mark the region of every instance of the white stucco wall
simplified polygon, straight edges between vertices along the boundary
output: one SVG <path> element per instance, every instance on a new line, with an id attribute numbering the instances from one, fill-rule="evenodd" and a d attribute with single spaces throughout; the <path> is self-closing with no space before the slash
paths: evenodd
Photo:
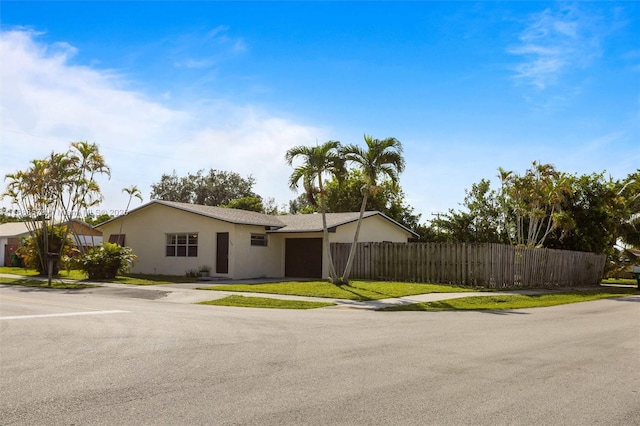
<path id="1" fill-rule="evenodd" d="M 6 238 L 0 237 L 0 266 L 10 266 L 4 264 L 5 254 L 5 247 L 8 243 L 8 239 Z"/>
<path id="2" fill-rule="evenodd" d="M 231 248 L 230 253 L 233 253 L 230 259 L 230 268 L 233 261 L 234 279 L 271 277 L 279 277 L 283 276 L 281 261 L 283 258 L 284 249 L 283 240 L 266 233 L 264 226 L 239 225 L 235 225 L 235 238 L 230 241 Z M 251 246 L 251 233 L 262 234 L 267 234 L 268 244 L 266 247 L 262 246 Z"/>
<path id="3" fill-rule="evenodd" d="M 152 204 L 127 216 L 122 231 L 125 236 L 125 245 L 131 247 L 138 258 L 131 271 L 137 273 L 180 275 L 204 265 L 211 266 L 211 276 L 227 277 L 234 279 L 283 276 L 283 240 L 268 235 L 268 247 L 251 246 L 251 233 L 266 234 L 264 226 L 240 225 L 232 224 L 159 204 Z M 178 257 L 166 256 L 166 233 L 198 233 L 198 257 Z M 217 232 L 229 232 L 229 269 L 227 274 L 216 273 Z M 103 240 L 108 242 L 110 235 L 119 234 L 121 218 L 99 227 L 103 232 Z"/>
<path id="4" fill-rule="evenodd" d="M 158 204 L 153 204 L 126 216 L 122 230 L 125 235 L 125 245 L 131 247 L 138 258 L 132 268 L 132 272 L 141 273 L 177 275 L 184 275 L 188 270 L 197 269 L 204 264 L 212 267 L 212 275 L 215 274 L 216 232 L 229 232 L 229 240 L 234 242 L 235 230 L 233 225 L 176 209 Z M 198 233 L 198 257 L 166 257 L 166 233 Z M 100 227 L 103 232 L 103 240 L 108 242 L 110 235 L 120 234 L 120 225 L 122 217 Z M 230 249 L 229 276 L 233 275 L 232 253 Z"/>
<path id="5" fill-rule="evenodd" d="M 411 234 L 380 216 L 377 215 L 365 218 L 364 217 L 361 227 L 358 240 L 360 242 L 381 242 L 385 241 L 392 242 L 407 242 Z M 357 222 L 353 222 L 342 225 L 337 228 L 336 233 L 330 234 L 330 242 L 343 243 L 351 243 L 356 230 Z"/>

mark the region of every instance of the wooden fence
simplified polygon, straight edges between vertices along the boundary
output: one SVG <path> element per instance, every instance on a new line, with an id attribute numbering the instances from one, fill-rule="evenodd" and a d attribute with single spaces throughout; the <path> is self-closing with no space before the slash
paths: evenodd
<path id="1" fill-rule="evenodd" d="M 508 245 L 493 244 L 439 243 L 358 243 L 352 271 L 350 278 L 452 284 L 491 288 L 515 288 L 597 286 L 601 281 L 606 260 L 606 255 L 593 253 L 545 249 L 520 248 Z M 331 249 L 336 269 L 340 273 L 344 270 L 351 244 L 347 243 L 332 243 Z"/>

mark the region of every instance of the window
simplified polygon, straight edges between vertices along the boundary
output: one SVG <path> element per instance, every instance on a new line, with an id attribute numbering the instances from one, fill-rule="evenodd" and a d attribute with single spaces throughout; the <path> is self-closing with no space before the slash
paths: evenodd
<path id="1" fill-rule="evenodd" d="M 190 233 L 188 234 L 184 233 L 182 234 L 166 234 L 166 256 L 171 257 L 198 257 L 198 233 Z"/>
<path id="2" fill-rule="evenodd" d="M 268 246 L 268 239 L 266 234 L 251 234 L 251 245 L 254 246 L 261 246 L 265 247 Z"/>
<path id="3" fill-rule="evenodd" d="M 121 246 L 124 246 L 125 236 L 125 234 L 111 234 L 108 241 L 111 243 L 113 243 L 117 244 Z"/>

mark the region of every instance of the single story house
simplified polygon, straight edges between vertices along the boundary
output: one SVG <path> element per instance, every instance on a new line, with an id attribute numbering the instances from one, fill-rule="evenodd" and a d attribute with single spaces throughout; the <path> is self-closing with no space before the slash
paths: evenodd
<path id="1" fill-rule="evenodd" d="M 327 254 L 322 243 L 322 215 L 318 214 L 273 216 L 250 211 L 166 201 L 154 200 L 123 215 L 98 225 L 106 241 L 120 242 L 132 248 L 138 258 L 132 268 L 132 272 L 139 273 L 178 275 L 207 266 L 211 269 L 211 276 L 233 279 L 273 277 L 319 278 L 328 276 Z M 417 234 L 379 212 L 365 212 L 358 241 L 365 242 L 406 242 Z M 352 243 L 359 213 L 328 213 L 329 242 Z"/>
<path id="2" fill-rule="evenodd" d="M 30 234 L 27 222 L 9 222 L 0 224 L 0 266 L 11 266 L 11 255 L 15 253 L 20 246 L 22 239 L 28 237 Z M 102 233 L 88 224 L 82 221 L 73 219 L 71 223 L 69 231 L 73 242 L 77 245 L 81 245 L 86 249 L 96 245 L 102 244 Z"/>

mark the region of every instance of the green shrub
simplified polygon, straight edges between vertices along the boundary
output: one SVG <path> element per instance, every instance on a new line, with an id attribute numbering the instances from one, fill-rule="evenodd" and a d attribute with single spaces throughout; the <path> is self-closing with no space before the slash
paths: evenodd
<path id="1" fill-rule="evenodd" d="M 42 275 L 48 274 L 48 265 L 47 252 L 58 254 L 62 258 L 67 258 L 71 256 L 74 250 L 72 240 L 68 237 L 66 226 L 48 226 L 46 238 L 49 246 L 45 249 L 43 229 L 36 229 L 32 236 L 25 238 L 16 253 L 22 260 L 25 266 L 36 270 Z M 53 274 L 58 275 L 61 259 L 58 258 L 53 261 Z"/>
<path id="2" fill-rule="evenodd" d="M 194 277 L 199 277 L 200 275 L 200 271 L 197 269 L 190 269 L 185 272 L 185 276 L 193 278 Z"/>
<path id="3" fill-rule="evenodd" d="M 79 258 L 78 263 L 79 267 L 87 274 L 89 279 L 114 279 L 118 273 L 126 273 L 136 258 L 137 258 L 130 247 L 122 247 L 114 243 L 105 242 L 102 246 L 92 248 L 89 252 Z"/>

